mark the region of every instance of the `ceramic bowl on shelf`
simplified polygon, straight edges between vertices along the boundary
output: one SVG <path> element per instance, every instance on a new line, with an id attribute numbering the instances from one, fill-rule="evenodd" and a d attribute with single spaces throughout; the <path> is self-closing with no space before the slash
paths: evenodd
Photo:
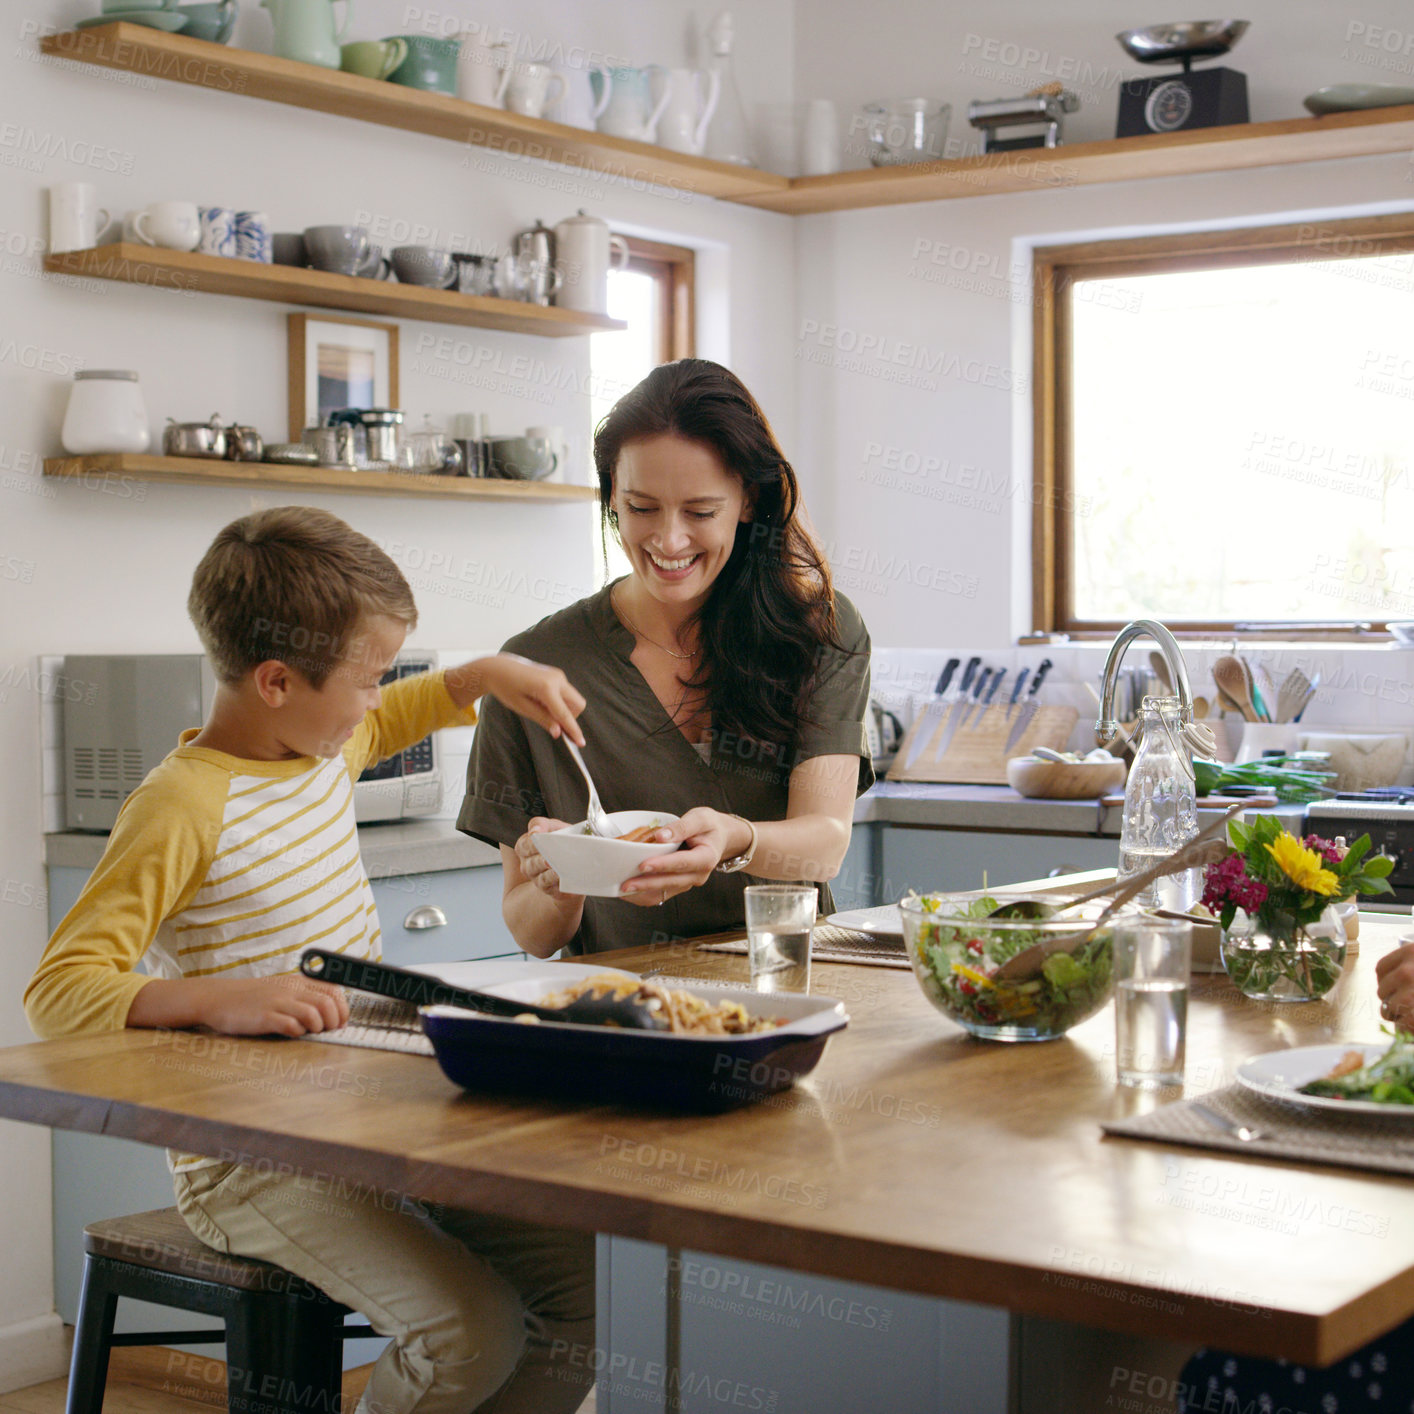
<path id="1" fill-rule="evenodd" d="M 187 24 L 187 17 L 173 10 L 159 9 L 146 9 L 113 12 L 90 17 L 76 22 L 73 28 L 83 29 L 120 22 L 136 24 L 168 32 L 178 32 L 184 30 Z"/>
<path id="2" fill-rule="evenodd" d="M 1312 115 L 1321 116 L 1337 112 L 1358 111 L 1384 107 L 1414 104 L 1414 88 L 1382 84 L 1346 83 L 1326 86 L 1305 97 L 1303 104 Z"/>

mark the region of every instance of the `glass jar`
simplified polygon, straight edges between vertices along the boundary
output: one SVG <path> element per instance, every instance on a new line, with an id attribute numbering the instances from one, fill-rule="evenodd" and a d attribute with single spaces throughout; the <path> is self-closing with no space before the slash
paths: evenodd
<path id="1" fill-rule="evenodd" d="M 866 104 L 862 109 L 871 165 L 877 167 L 939 160 L 944 157 L 946 137 L 951 109 L 949 104 L 925 98 L 908 98 Z"/>
<path id="2" fill-rule="evenodd" d="M 1137 752 L 1129 772 L 1122 815 L 1118 878 L 1120 883 L 1146 870 L 1173 853 L 1198 833 L 1195 781 L 1191 757 L 1184 741 L 1179 699 L 1146 697 L 1142 701 Z M 1187 912 L 1201 895 L 1201 868 L 1161 878 L 1143 890 L 1134 901 L 1142 907 L 1162 907 Z"/>
<path id="3" fill-rule="evenodd" d="M 128 370 L 84 370 L 76 372 L 61 432 L 61 444 L 70 455 L 140 453 L 149 449 L 151 439 L 148 420 L 138 383 L 138 373 Z"/>

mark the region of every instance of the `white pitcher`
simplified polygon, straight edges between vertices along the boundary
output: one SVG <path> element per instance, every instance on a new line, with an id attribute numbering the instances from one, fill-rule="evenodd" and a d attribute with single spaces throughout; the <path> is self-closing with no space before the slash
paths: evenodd
<path id="1" fill-rule="evenodd" d="M 693 155 L 703 154 L 707 130 L 720 98 L 720 75 L 714 70 L 710 73 L 684 68 L 660 69 L 658 84 L 664 100 L 659 121 L 656 142 L 672 150 Z"/>
<path id="2" fill-rule="evenodd" d="M 461 34 L 457 70 L 457 96 L 466 101 L 489 107 L 502 107 L 512 75 L 514 56 L 510 46 L 489 44 L 483 36 L 470 31 Z"/>
<path id="3" fill-rule="evenodd" d="M 608 92 L 607 104 L 595 123 L 599 131 L 610 135 L 649 143 L 656 142 L 657 125 L 669 100 L 669 93 L 664 91 L 655 103 L 652 97 L 652 73 L 660 67 L 653 65 L 643 68 L 619 67 L 611 69 L 596 67 L 589 72 L 598 99 Z"/>
<path id="4" fill-rule="evenodd" d="M 581 210 L 577 215 L 559 222 L 554 229 L 556 266 L 562 277 L 562 283 L 555 296 L 556 306 L 586 312 L 605 314 L 608 307 L 607 280 L 610 269 L 624 269 L 630 256 L 627 244 L 621 237 L 612 235 L 608 223 Z"/>

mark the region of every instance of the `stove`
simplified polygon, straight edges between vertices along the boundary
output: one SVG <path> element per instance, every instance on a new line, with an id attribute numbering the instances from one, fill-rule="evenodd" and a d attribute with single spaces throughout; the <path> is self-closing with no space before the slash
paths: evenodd
<path id="1" fill-rule="evenodd" d="M 1329 799 L 1310 804 L 1306 811 L 1306 830 L 1329 839 L 1342 834 L 1349 840 L 1369 832 L 1374 851 L 1391 855 L 1397 862 L 1389 878 L 1393 893 L 1368 901 L 1361 899 L 1360 908 L 1370 911 L 1409 914 L 1414 903 L 1414 787 L 1390 786 L 1373 788 L 1360 793 L 1340 793 Z"/>

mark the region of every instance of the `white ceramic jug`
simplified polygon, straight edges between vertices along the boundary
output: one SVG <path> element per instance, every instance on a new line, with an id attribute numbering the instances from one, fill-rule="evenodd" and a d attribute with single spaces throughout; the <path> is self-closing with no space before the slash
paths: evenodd
<path id="1" fill-rule="evenodd" d="M 608 223 L 581 210 L 577 215 L 559 222 L 554 229 L 556 244 L 556 266 L 562 276 L 562 283 L 555 296 L 556 306 L 587 312 L 604 314 L 608 307 L 607 277 L 610 269 L 624 269 L 629 257 L 627 243 L 620 237 L 612 235 Z"/>
<path id="2" fill-rule="evenodd" d="M 611 135 L 649 143 L 656 142 L 657 124 L 669 100 L 669 93 L 665 90 L 655 103 L 652 96 L 652 73 L 660 66 L 653 65 L 643 68 L 622 67 L 610 69 L 596 67 L 589 72 L 598 99 L 608 92 L 607 104 L 596 121 L 598 131 Z"/>
<path id="3" fill-rule="evenodd" d="M 457 96 L 466 101 L 489 107 L 503 107 L 506 91 L 512 76 L 514 57 L 512 49 L 505 45 L 492 45 L 475 32 L 465 32 L 460 37 L 457 70 Z"/>
<path id="4" fill-rule="evenodd" d="M 699 156 L 704 150 L 708 126 L 716 110 L 720 95 L 720 76 L 715 70 L 709 73 L 683 68 L 672 68 L 659 71 L 658 82 L 664 101 L 657 129 L 657 143 L 672 150 Z"/>

